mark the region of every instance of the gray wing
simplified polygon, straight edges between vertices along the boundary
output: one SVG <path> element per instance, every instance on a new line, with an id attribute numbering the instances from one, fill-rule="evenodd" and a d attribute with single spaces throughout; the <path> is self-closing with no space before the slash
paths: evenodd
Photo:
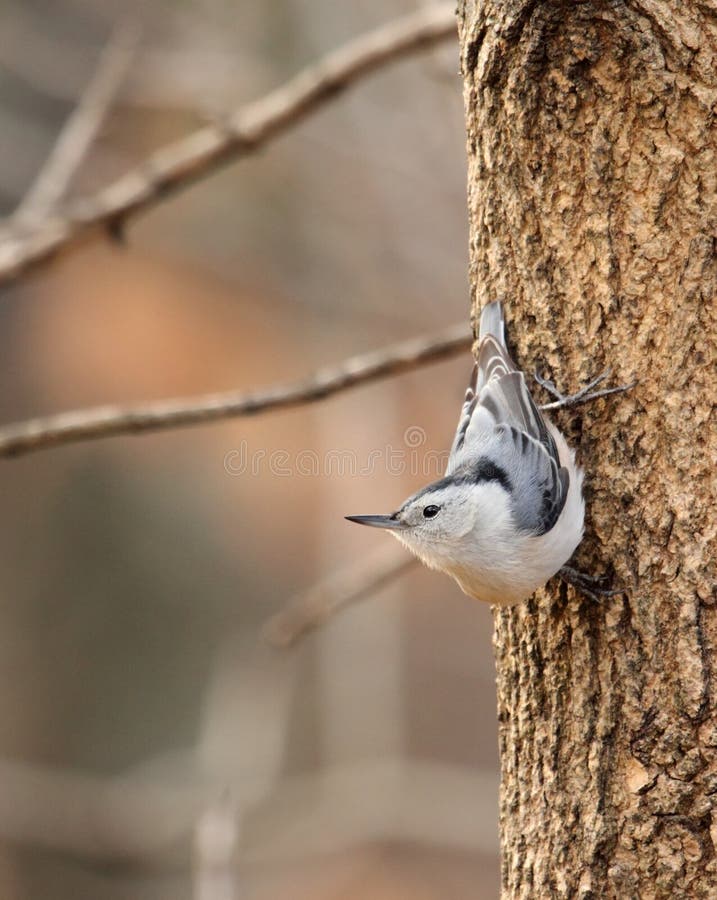
<path id="1" fill-rule="evenodd" d="M 485 461 L 489 462 L 503 472 L 510 487 L 512 510 L 520 529 L 539 534 L 547 533 L 556 522 L 565 503 L 569 486 L 568 470 L 561 466 L 556 445 L 543 417 L 530 396 L 523 373 L 517 370 L 503 343 L 502 316 L 498 333 L 484 330 L 482 317 L 478 360 L 466 395 L 448 464 L 447 475 L 477 475 L 485 471 Z M 485 309 L 495 319 L 495 303 Z"/>

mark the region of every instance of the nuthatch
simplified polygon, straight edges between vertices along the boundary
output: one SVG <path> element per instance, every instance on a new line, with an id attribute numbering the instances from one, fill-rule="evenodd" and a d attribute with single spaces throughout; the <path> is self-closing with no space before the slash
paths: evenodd
<path id="1" fill-rule="evenodd" d="M 584 519 L 583 474 L 561 433 L 545 418 L 530 395 L 524 374 L 518 370 L 507 351 L 502 304 L 493 301 L 483 309 L 480 321 L 478 357 L 464 403 L 445 476 L 412 495 L 391 515 L 348 516 L 350 521 L 388 530 L 428 566 L 451 575 L 466 594 L 489 603 L 507 606 L 522 601 L 561 569 L 568 581 L 573 576 L 586 593 L 593 594 L 595 581 L 564 566 L 582 540 Z M 567 405 L 626 388 L 614 388 L 587 394 L 606 375 L 601 376 L 573 397 L 564 398 L 552 406 Z M 557 394 L 552 384 L 540 382 Z"/>

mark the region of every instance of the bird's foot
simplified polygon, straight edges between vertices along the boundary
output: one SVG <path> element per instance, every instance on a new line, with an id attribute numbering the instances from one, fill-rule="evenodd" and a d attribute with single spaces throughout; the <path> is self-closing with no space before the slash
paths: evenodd
<path id="1" fill-rule="evenodd" d="M 541 411 L 545 411 L 571 407 L 590 402 L 599 398 L 629 390 L 637 384 L 636 380 L 628 384 L 595 390 L 611 373 L 612 369 L 608 368 L 575 393 L 571 395 L 566 395 L 559 391 L 553 381 L 542 377 L 536 370 L 534 375 L 535 381 L 556 399 L 552 402 L 540 406 Z"/>
<path id="2" fill-rule="evenodd" d="M 556 573 L 565 583 L 573 587 L 579 592 L 596 602 L 606 598 L 619 595 L 624 593 L 624 589 L 609 589 L 604 586 L 605 577 L 596 577 L 580 571 L 570 566 L 564 566 Z"/>

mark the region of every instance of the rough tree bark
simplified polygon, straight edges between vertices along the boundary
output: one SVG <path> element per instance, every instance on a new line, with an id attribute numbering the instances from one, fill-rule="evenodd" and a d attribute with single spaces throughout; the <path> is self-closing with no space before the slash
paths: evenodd
<path id="1" fill-rule="evenodd" d="M 560 416 L 587 471 L 588 531 L 579 556 L 580 567 L 598 573 L 610 567 L 625 594 L 596 604 L 554 584 L 518 609 L 495 612 L 502 778 L 503 898 L 717 898 L 717 724 L 715 713 L 717 623 L 715 577 L 717 338 L 715 237 L 717 233 L 717 2 L 713 0 L 587 0 L 461 0 L 459 10 L 468 135 L 472 286 L 475 314 L 488 299 L 504 297 L 517 357 L 525 368 L 544 364 L 562 386 L 575 387 L 609 363 L 619 380 L 640 379 L 631 395 L 600 401 L 577 416 Z"/>

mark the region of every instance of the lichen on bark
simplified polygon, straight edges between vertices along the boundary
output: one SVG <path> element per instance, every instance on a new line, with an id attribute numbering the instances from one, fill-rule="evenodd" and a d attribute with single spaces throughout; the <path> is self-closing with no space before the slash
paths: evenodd
<path id="1" fill-rule="evenodd" d="M 577 559 L 582 569 L 609 572 L 625 593 L 597 604 L 554 582 L 521 607 L 494 613 L 502 773 L 501 818 L 504 898 L 704 898 L 717 896 L 717 722 L 715 716 L 717 440 L 717 253 L 717 3 L 670 0 L 566 2 L 527 0 L 462 0 L 459 11 L 468 143 L 471 281 L 475 316 L 489 299 L 503 298 L 516 357 L 525 368 L 547 369 L 561 386 L 574 388 L 609 364 L 617 382 L 638 378 L 636 389 L 558 418 L 586 469 L 587 533 Z"/>

